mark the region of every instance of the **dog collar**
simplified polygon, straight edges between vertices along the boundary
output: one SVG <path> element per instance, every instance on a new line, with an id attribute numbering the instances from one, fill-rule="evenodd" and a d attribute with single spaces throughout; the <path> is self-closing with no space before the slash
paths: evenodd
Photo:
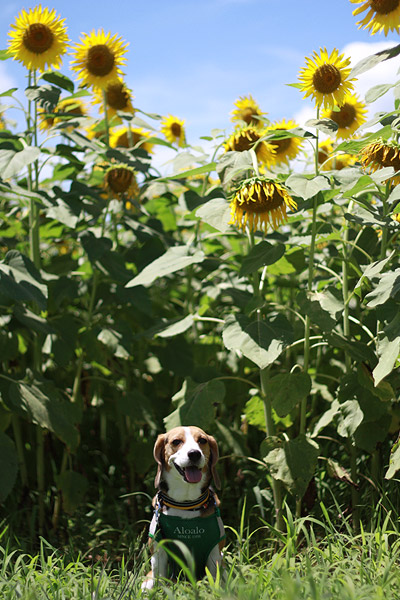
<path id="1" fill-rule="evenodd" d="M 159 491 L 158 495 L 158 499 L 160 503 L 168 507 L 173 508 L 177 508 L 183 510 L 194 510 L 199 508 L 208 506 L 210 498 L 210 490 L 208 487 L 207 490 L 198 498 L 195 501 L 179 502 L 171 498 L 163 492 Z"/>

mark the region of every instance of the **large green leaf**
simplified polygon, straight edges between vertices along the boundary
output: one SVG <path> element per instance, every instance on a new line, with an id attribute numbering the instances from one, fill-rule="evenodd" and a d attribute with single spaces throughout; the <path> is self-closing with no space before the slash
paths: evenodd
<path id="1" fill-rule="evenodd" d="M 396 270 L 383 273 L 378 279 L 378 283 L 372 291 L 366 295 L 367 307 L 373 308 L 386 302 L 390 297 L 394 297 L 400 290 L 400 269 L 394 269 Z"/>
<path id="2" fill-rule="evenodd" d="M 29 384 L 19 381 L 10 384 L 8 393 L 4 400 L 10 410 L 45 429 L 53 432 L 69 447 L 73 450 L 78 446 L 79 440 L 79 436 L 78 431 L 74 425 L 79 419 L 76 407 L 67 401 L 60 398 L 56 389 L 49 382 L 47 385 L 39 384 Z"/>
<path id="3" fill-rule="evenodd" d="M 228 201 L 224 198 L 214 198 L 203 204 L 197 209 L 196 214 L 201 220 L 223 233 L 229 230 L 230 226 L 229 224 L 231 211 Z"/>
<path id="4" fill-rule="evenodd" d="M 330 188 L 330 184 L 329 179 L 325 176 L 320 175 L 315 177 L 311 177 L 300 174 L 293 174 L 288 177 L 285 184 L 292 190 L 294 194 L 306 200 L 311 198 L 319 192 Z"/>
<path id="5" fill-rule="evenodd" d="M 18 458 L 16 449 L 13 441 L 4 433 L 0 430 L 0 503 L 4 502 L 4 501 L 11 491 L 14 485 L 18 471 Z"/>
<path id="6" fill-rule="evenodd" d="M 344 308 L 341 292 L 332 286 L 329 286 L 322 291 L 312 292 L 301 291 L 297 296 L 296 300 L 302 312 L 310 317 L 311 321 L 317 325 L 323 331 L 330 332 L 333 328 L 343 312 Z"/>
<path id="7" fill-rule="evenodd" d="M 126 287 L 128 288 L 140 285 L 149 286 L 157 279 L 183 269 L 193 264 L 203 262 L 205 256 L 203 252 L 199 250 L 193 252 L 189 246 L 175 246 L 168 249 L 167 252 L 145 267 L 142 272 L 127 283 Z"/>
<path id="8" fill-rule="evenodd" d="M 337 123 L 331 119 L 327 118 L 323 118 L 319 119 L 310 119 L 304 124 L 308 127 L 312 127 L 328 135 L 331 135 L 337 131 L 338 127 Z"/>
<path id="9" fill-rule="evenodd" d="M 71 93 L 75 92 L 74 91 L 74 82 L 66 76 L 59 72 L 53 71 L 47 71 L 41 75 L 41 78 L 50 83 L 62 88 Z"/>
<path id="10" fill-rule="evenodd" d="M 385 475 L 385 479 L 391 479 L 400 469 L 400 438 L 398 438 L 396 442 L 393 446 L 391 450 L 390 457 L 389 467 Z"/>
<path id="11" fill-rule="evenodd" d="M 25 148 L 17 152 L 13 150 L 3 149 L 0 150 L 0 177 L 4 180 L 14 177 L 28 165 L 34 162 L 40 155 L 40 151 L 38 148 L 31 146 L 26 146 Z"/>
<path id="12" fill-rule="evenodd" d="M 381 62 L 397 56 L 400 52 L 400 43 L 399 45 L 389 48 L 367 57 L 358 62 L 355 66 L 351 71 L 349 77 L 356 77 L 368 70 L 372 68 Z"/>
<path id="13" fill-rule="evenodd" d="M 167 430 L 177 426 L 187 426 L 194 425 L 206 429 L 212 424 L 215 419 L 215 405 L 223 401 L 225 394 L 225 386 L 220 380 L 212 380 L 199 384 L 195 383 L 191 378 L 185 380 L 182 388 L 172 399 L 174 405 L 177 406 L 176 410 L 166 417 L 164 421 Z"/>
<path id="14" fill-rule="evenodd" d="M 58 102 L 60 97 L 61 91 L 58 87 L 51 85 L 45 84 L 41 86 L 35 86 L 27 87 L 25 91 L 26 97 L 30 100 L 38 103 L 44 111 L 49 113 L 53 112 Z"/>
<path id="15" fill-rule="evenodd" d="M 355 432 L 359 426 L 362 422 L 364 417 L 363 413 L 357 400 L 348 400 L 340 405 L 339 417 L 337 430 L 339 435 L 343 437 L 351 437 Z"/>
<path id="16" fill-rule="evenodd" d="M 45 309 L 47 304 L 47 287 L 43 282 L 40 274 L 30 259 L 13 249 L 7 253 L 3 262 L 0 263 L 0 294 L 5 297 L 18 302 L 35 302 L 41 309 Z"/>
<path id="17" fill-rule="evenodd" d="M 391 373 L 400 355 L 400 314 L 397 314 L 395 317 L 384 330 L 383 333 L 379 337 L 377 343 L 377 352 L 379 359 L 378 363 L 373 371 L 373 375 L 376 387 L 387 375 Z"/>
<path id="18" fill-rule="evenodd" d="M 295 494 L 300 498 L 303 496 L 314 473 L 318 458 L 319 452 L 319 446 L 315 441 L 302 434 L 292 440 L 283 440 L 276 438 L 267 438 L 260 447 L 264 462 L 269 466 L 271 476 L 275 479 L 283 482 L 290 492 Z"/>
<path id="19" fill-rule="evenodd" d="M 285 253 L 285 245 L 279 243 L 274 245 L 264 240 L 263 240 L 251 249 L 248 255 L 244 257 L 239 274 L 241 276 L 245 276 L 256 271 L 261 267 L 267 265 L 271 265 L 277 262 Z"/>
<path id="20" fill-rule="evenodd" d="M 243 173 L 253 169 L 253 162 L 251 153 L 247 150 L 241 152 L 231 151 L 222 155 L 218 162 L 216 169 L 221 181 L 226 187 L 234 178 Z"/>
<path id="21" fill-rule="evenodd" d="M 292 373 L 279 374 L 268 380 L 266 392 L 268 397 L 272 402 L 273 408 L 280 417 L 284 417 L 304 398 L 308 396 L 311 390 L 311 378 L 307 373 L 297 372 Z"/>
<path id="22" fill-rule="evenodd" d="M 227 349 L 239 351 L 245 356 L 256 364 L 260 368 L 264 368 L 273 363 L 285 349 L 289 345 L 293 342 L 293 332 L 292 327 L 288 320 L 282 315 L 279 314 L 262 320 L 256 320 L 240 315 L 228 317 L 223 330 L 223 341 Z"/>

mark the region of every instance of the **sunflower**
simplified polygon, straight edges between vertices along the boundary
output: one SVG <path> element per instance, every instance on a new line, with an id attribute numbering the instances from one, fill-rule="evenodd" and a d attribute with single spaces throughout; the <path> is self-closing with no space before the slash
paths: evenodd
<path id="1" fill-rule="evenodd" d="M 32 9 L 22 10 L 11 27 L 13 31 L 9 32 L 8 52 L 12 55 L 14 59 L 22 63 L 27 69 L 44 71 L 48 68 L 60 68 L 61 58 L 66 51 L 69 41 L 64 24 L 65 19 L 61 19 L 53 9 L 43 8 L 39 5 Z"/>
<path id="2" fill-rule="evenodd" d="M 344 153 L 334 154 L 335 149 L 333 140 L 330 137 L 324 140 L 319 142 L 318 151 L 318 163 L 323 171 L 328 171 L 334 169 L 339 170 L 354 165 L 357 161 L 357 156 L 355 155 Z"/>
<path id="3" fill-rule="evenodd" d="M 58 123 L 66 122 L 67 117 L 82 117 L 87 116 L 87 111 L 85 103 L 82 100 L 73 98 L 67 98 L 60 101 L 56 106 L 53 113 L 48 113 L 44 110 L 39 110 L 39 126 L 41 130 L 48 130 Z"/>
<path id="4" fill-rule="evenodd" d="M 269 225 L 274 229 L 287 220 L 287 208 L 295 210 L 297 206 L 296 202 L 292 199 L 287 190 L 283 185 L 265 177 L 253 177 L 242 182 L 240 186 L 234 193 L 230 203 L 231 213 L 231 219 L 230 224 L 236 225 L 240 230 L 245 231 L 247 225 L 251 231 L 262 230 L 266 233 Z"/>
<path id="5" fill-rule="evenodd" d="M 229 138 L 223 144 L 225 152 L 232 151 L 242 152 L 253 148 L 260 162 L 268 165 L 273 164 L 276 153 L 274 146 L 270 143 L 261 139 L 265 134 L 265 130 L 263 131 L 255 127 L 250 125 L 235 130 Z"/>
<path id="6" fill-rule="evenodd" d="M 350 63 L 350 58 L 344 58 L 343 54 L 339 55 L 339 51 L 335 48 L 329 56 L 326 48 L 320 48 L 320 56 L 314 51 L 312 58 L 306 57 L 306 67 L 300 70 L 299 78 L 301 87 L 299 88 L 305 93 L 304 98 L 311 96 L 315 99 L 316 105 L 326 108 L 332 107 L 336 104 L 340 106 L 344 101 L 344 97 L 350 92 L 354 90 L 353 81 L 348 79 L 350 71 L 348 67 Z"/>
<path id="7" fill-rule="evenodd" d="M 400 171 L 400 145 L 394 141 L 386 142 L 381 139 L 379 139 L 364 147 L 361 151 L 360 156 L 360 161 L 364 168 L 368 168 L 371 173 L 385 167 L 393 167 L 395 172 Z M 388 179 L 387 181 L 397 185 L 400 181 L 400 176 L 396 176 Z"/>
<path id="8" fill-rule="evenodd" d="M 321 117 L 331 119 L 338 125 L 338 129 L 336 133 L 337 137 L 344 139 L 351 137 L 356 130 L 364 123 L 366 122 L 366 115 L 367 113 L 366 104 L 360 100 L 356 94 L 350 94 L 346 96 L 342 105 L 333 109 L 325 109 L 322 113 Z"/>
<path id="9" fill-rule="evenodd" d="M 275 151 L 275 154 L 272 161 L 276 164 L 288 164 L 290 160 L 296 158 L 304 141 L 297 137 L 287 137 L 280 139 L 272 139 L 267 142 L 271 144 Z M 268 127 L 268 132 L 283 132 L 298 127 L 298 124 L 291 120 L 287 121 L 284 119 L 269 126 Z"/>
<path id="10" fill-rule="evenodd" d="M 135 113 L 132 103 L 133 96 L 131 91 L 126 86 L 123 81 L 119 80 L 118 81 L 110 84 L 104 89 L 107 108 L 107 115 L 108 119 L 115 117 L 118 111 L 121 111 L 133 114 Z M 95 95 L 93 103 L 99 105 L 100 112 L 104 112 L 104 100 L 102 91 L 98 90 L 95 90 Z M 117 118 L 117 122 L 122 122 L 121 119 Z"/>
<path id="11" fill-rule="evenodd" d="M 149 153 L 151 153 L 154 145 L 146 141 L 146 139 L 151 137 L 150 134 L 141 128 L 129 129 L 126 127 L 117 127 L 119 128 L 112 129 L 110 133 L 110 147 L 121 147 L 130 148 L 139 145 L 138 147 L 143 149 Z"/>
<path id="12" fill-rule="evenodd" d="M 396 30 L 399 34 L 400 26 L 400 0 L 349 0 L 355 4 L 362 4 L 353 11 L 354 16 L 358 15 L 364 11 L 368 11 L 362 20 L 358 21 L 359 28 L 363 27 L 371 31 L 372 36 L 373 35 L 383 30 L 386 37 L 390 31 Z"/>
<path id="13" fill-rule="evenodd" d="M 248 125 L 258 126 L 263 126 L 263 121 L 256 117 L 261 117 L 267 113 L 261 112 L 260 107 L 250 94 L 248 96 L 240 97 L 233 105 L 237 107 L 231 113 L 232 117 L 231 120 L 232 122 L 239 121 L 244 121 Z"/>
<path id="14" fill-rule="evenodd" d="M 131 199 L 139 195 L 139 190 L 134 170 L 126 165 L 122 164 L 110 166 L 106 171 L 104 177 L 104 188 L 108 191 L 118 196 L 124 196 Z"/>
<path id="15" fill-rule="evenodd" d="M 186 139 L 184 125 L 185 121 L 171 115 L 167 115 L 169 116 L 164 118 L 161 122 L 161 131 L 165 136 L 166 140 L 172 143 L 176 142 L 180 148 L 186 145 Z"/>
<path id="16" fill-rule="evenodd" d="M 77 74 L 78 79 L 82 80 L 82 84 L 92 86 L 95 88 L 105 89 L 112 83 L 117 83 L 122 73 L 120 68 L 126 61 L 125 54 L 127 50 L 127 44 L 120 38 L 116 34 L 112 37 L 110 33 L 105 34 L 103 29 L 99 29 L 97 33 L 93 30 L 90 34 L 85 34 L 80 38 L 81 44 L 75 44 L 74 52 L 75 54 L 75 60 L 71 61 L 71 67 Z"/>

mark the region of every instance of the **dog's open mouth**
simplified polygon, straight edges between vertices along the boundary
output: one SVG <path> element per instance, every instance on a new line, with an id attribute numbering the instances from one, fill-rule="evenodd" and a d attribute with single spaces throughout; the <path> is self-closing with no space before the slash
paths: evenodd
<path id="1" fill-rule="evenodd" d="M 202 470 L 195 466 L 190 466 L 183 468 L 179 467 L 175 462 L 174 464 L 175 467 L 186 482 L 191 483 L 196 483 L 200 482 L 202 477 Z"/>

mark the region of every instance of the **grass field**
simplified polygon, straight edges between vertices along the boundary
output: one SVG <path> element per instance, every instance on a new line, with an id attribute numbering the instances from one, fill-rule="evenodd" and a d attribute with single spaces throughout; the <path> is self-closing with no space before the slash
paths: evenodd
<path id="1" fill-rule="evenodd" d="M 148 566 L 144 547 L 124 558 L 117 564 L 81 556 L 71 559 L 42 540 L 40 552 L 36 555 L 21 554 L 18 550 L 12 549 L 5 528 L 0 543 L 0 599 L 5 600 L 106 600 L 139 598 L 198 599 L 219 598 L 227 600 L 254 600 L 265 599 L 288 600 L 379 600 L 398 600 L 400 596 L 400 540 L 397 525 L 390 515 L 375 524 L 373 531 L 360 531 L 356 536 L 345 522 L 340 532 L 328 521 L 323 523 L 311 518 L 293 521 L 289 512 L 286 518 L 286 533 L 279 534 L 266 524 L 251 533 L 242 523 L 238 530 L 228 528 L 229 541 L 225 555 L 226 564 L 224 581 L 215 583 L 207 578 L 193 585 L 188 580 L 162 585 L 156 590 L 143 594 L 140 589 L 141 580 Z M 258 543 L 252 542 L 256 536 Z"/>

